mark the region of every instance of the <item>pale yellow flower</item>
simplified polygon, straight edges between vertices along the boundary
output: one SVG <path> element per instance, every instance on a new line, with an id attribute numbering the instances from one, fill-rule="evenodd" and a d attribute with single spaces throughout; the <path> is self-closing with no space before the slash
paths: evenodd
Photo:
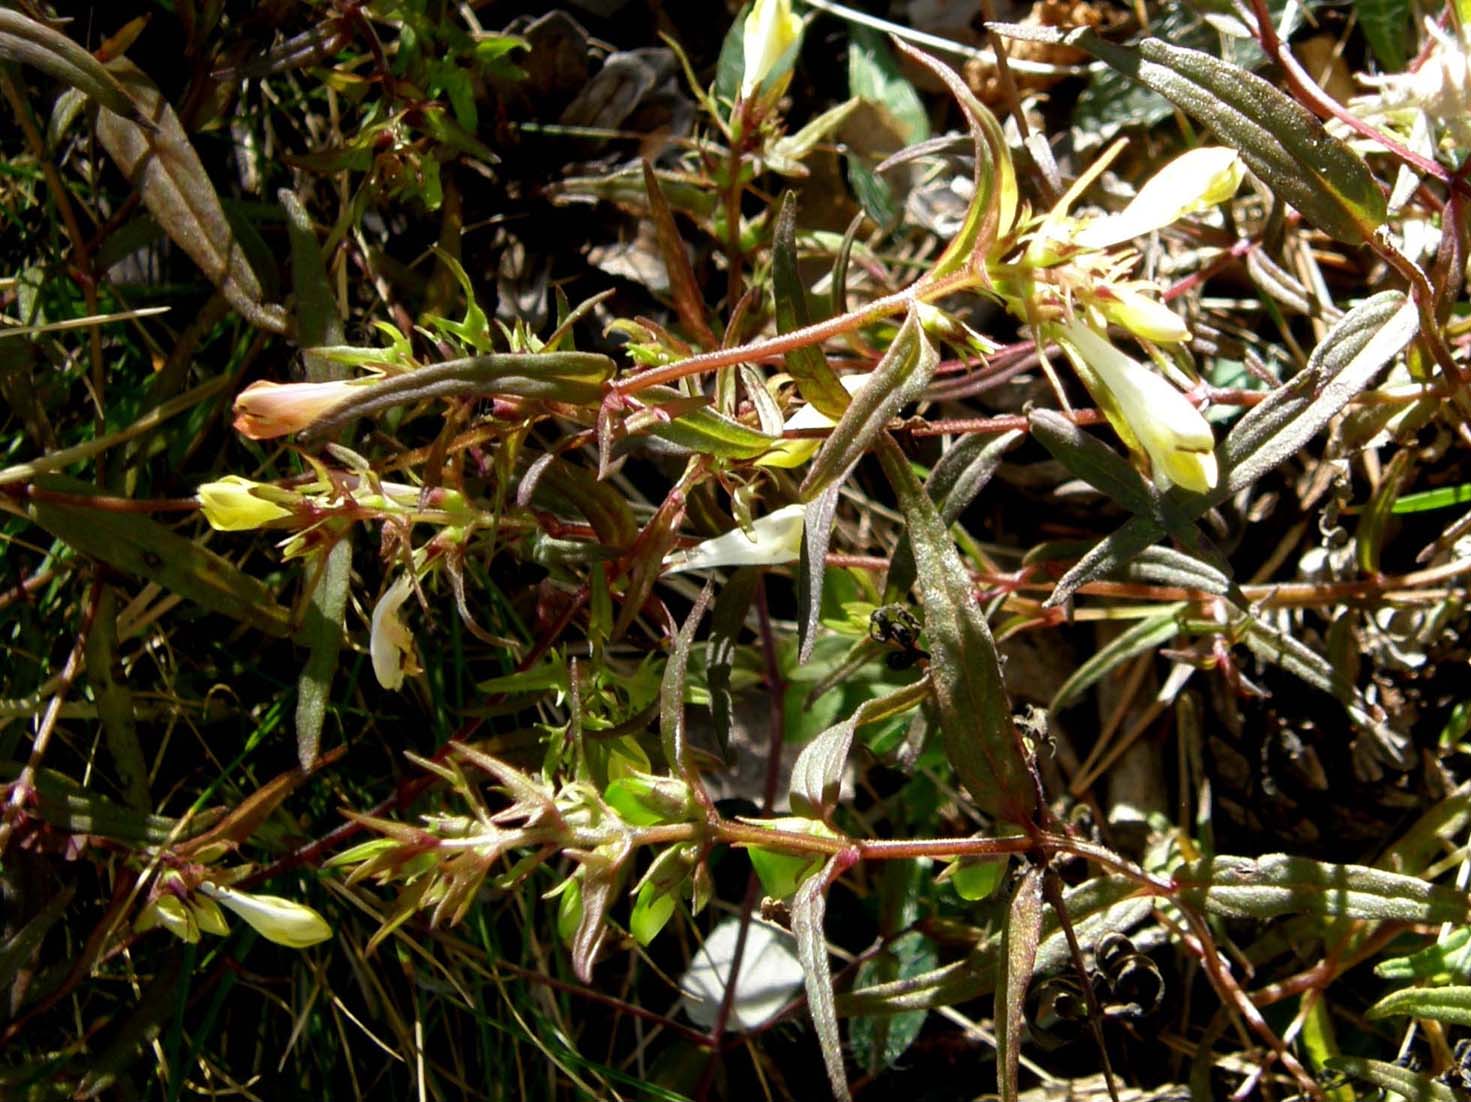
<path id="1" fill-rule="evenodd" d="M 802 30 L 802 19 L 793 13 L 790 0 L 756 0 L 744 23 L 743 34 L 744 67 L 740 97 L 746 101 L 756 94 L 772 69 L 788 50 L 799 40 Z M 773 98 L 780 95 L 790 78 L 789 73 L 767 94 Z"/>
<path id="2" fill-rule="evenodd" d="M 375 675 L 381 686 L 390 690 L 401 689 L 406 673 L 416 672 L 412 634 L 404 624 L 400 616 L 400 609 L 413 591 L 413 580 L 411 574 L 403 574 L 389 588 L 378 601 L 372 614 L 370 636 L 370 654 Z"/>
<path id="3" fill-rule="evenodd" d="M 1223 147 L 1199 147 L 1177 157 L 1147 181 L 1122 212 L 1092 220 L 1073 235 L 1073 243 L 1088 248 L 1105 248 L 1149 234 L 1170 224 L 1187 215 L 1224 202 L 1234 195 L 1244 175 L 1244 166 L 1235 150 Z"/>
<path id="4" fill-rule="evenodd" d="M 258 496 L 254 491 L 263 485 L 236 475 L 227 475 L 220 479 L 200 485 L 196 491 L 205 517 L 211 527 L 221 531 L 239 531 L 255 529 L 269 522 L 291 516 L 291 511 L 281 505 Z"/>
<path id="5" fill-rule="evenodd" d="M 330 939 L 333 932 L 323 917 L 312 908 L 281 897 L 242 892 L 226 886 L 206 882 L 199 885 L 200 893 L 235 913 L 268 940 L 292 948 L 304 948 Z"/>
<path id="6" fill-rule="evenodd" d="M 1218 477 L 1214 438 L 1209 424 L 1184 394 L 1162 377 L 1129 357 L 1080 319 L 1053 326 L 1054 335 L 1126 443 L 1147 453 L 1156 481 L 1164 485 L 1177 484 L 1200 494 L 1214 488 Z"/>

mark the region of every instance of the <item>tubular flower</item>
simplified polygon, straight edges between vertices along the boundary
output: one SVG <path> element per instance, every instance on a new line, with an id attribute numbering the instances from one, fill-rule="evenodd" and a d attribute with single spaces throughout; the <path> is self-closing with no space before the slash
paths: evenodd
<path id="1" fill-rule="evenodd" d="M 1211 490 L 1218 478 L 1213 435 L 1207 421 L 1182 393 L 1162 377 L 1127 356 L 1081 320 L 1075 320 L 1053 327 L 1053 333 L 1120 435 L 1131 448 L 1147 453 L 1157 482 L 1163 485 L 1178 484 L 1198 494 Z"/>
<path id="2" fill-rule="evenodd" d="M 305 948 L 330 939 L 333 932 L 323 917 L 312 908 L 280 897 L 241 892 L 225 886 L 204 882 L 198 886 L 201 894 L 235 913 L 268 940 L 292 948 Z"/>
<path id="3" fill-rule="evenodd" d="M 197 493 L 206 521 L 215 529 L 221 531 L 235 531 L 252 530 L 272 521 L 291 516 L 291 511 L 283 506 L 260 496 L 253 492 L 264 485 L 235 475 L 228 475 L 218 480 L 199 485 Z"/>
<path id="4" fill-rule="evenodd" d="M 794 468 L 809 460 L 816 452 L 822 443 L 821 439 L 803 438 L 794 438 L 782 442 L 755 460 L 756 465 L 783 468 Z M 783 425 L 784 430 L 832 428 L 837 422 L 810 404 L 805 404 L 788 418 Z M 870 378 L 870 374 L 855 374 L 841 377 L 839 381 L 851 396 L 856 394 Z"/>
<path id="5" fill-rule="evenodd" d="M 673 553 L 665 559 L 665 573 L 728 567 L 781 564 L 796 560 L 800 555 L 804 508 L 800 505 L 789 505 L 753 522 L 751 534 L 739 528 L 705 541 L 686 551 Z"/>
<path id="6" fill-rule="evenodd" d="M 267 439 L 289 434 L 305 428 L 348 398 L 356 388 L 372 384 L 372 380 L 359 379 L 311 383 L 279 383 L 268 381 L 256 381 L 237 396 L 233 407 L 235 415 L 234 426 L 240 433 L 252 439 Z"/>
<path id="7" fill-rule="evenodd" d="M 744 67 L 741 90 L 741 100 L 750 100 L 758 91 L 775 66 L 800 38 L 802 30 L 802 19 L 793 13 L 790 0 L 756 0 L 744 23 L 743 34 Z M 767 95 L 773 100 L 783 91 L 790 77 L 787 73 Z"/>
<path id="8" fill-rule="evenodd" d="M 1235 150 L 1224 147 L 1199 147 L 1177 157 L 1147 181 L 1123 211 L 1090 222 L 1076 233 L 1073 242 L 1087 248 L 1104 248 L 1145 235 L 1172 223 L 1188 214 L 1219 204 L 1234 196 L 1244 174 L 1244 166 Z"/>
<path id="9" fill-rule="evenodd" d="M 379 599 L 372 614 L 370 637 L 370 654 L 375 676 L 383 687 L 390 690 L 401 689 L 406 673 L 417 672 L 414 662 L 413 636 L 400 619 L 400 609 L 412 591 L 413 577 L 407 573 L 400 576 Z"/>

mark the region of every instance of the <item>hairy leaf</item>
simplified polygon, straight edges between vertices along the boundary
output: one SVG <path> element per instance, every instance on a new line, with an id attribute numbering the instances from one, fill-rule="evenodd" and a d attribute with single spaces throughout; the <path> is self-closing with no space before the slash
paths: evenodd
<path id="1" fill-rule="evenodd" d="M 975 587 L 933 502 L 922 489 L 901 450 L 888 434 L 879 434 L 879 458 L 908 523 L 925 611 L 925 632 L 931 654 L 931 677 L 946 753 L 965 788 L 986 813 L 1016 825 L 1030 825 L 1037 810 L 1037 794 L 1031 768 L 1015 728 L 993 638 L 976 598 Z"/>
<path id="2" fill-rule="evenodd" d="M 1457 1094 L 1452 1088 L 1425 1075 L 1388 1062 L 1341 1055 L 1328 1059 L 1327 1066 L 1331 1069 L 1365 1081 L 1415 1102 L 1457 1102 Z"/>
<path id="3" fill-rule="evenodd" d="M 1023 1003 L 1033 973 L 1042 923 L 1042 868 L 1029 864 L 1018 879 L 1002 931 L 995 1018 L 998 1059 L 998 1089 L 1003 1102 L 1015 1102 L 1018 1096 L 1018 1078 L 1021 1040 L 1024 1028 Z"/>
<path id="4" fill-rule="evenodd" d="M 795 240 L 796 198 L 794 193 L 786 192 L 778 213 L 772 248 L 772 277 L 774 302 L 778 331 L 784 334 L 806 327 L 810 321 L 805 290 L 798 270 Z M 803 398 L 820 412 L 834 419 L 841 418 L 849 403 L 849 395 L 833 371 L 821 349 L 815 345 L 805 345 L 785 353 L 785 364 Z"/>
<path id="5" fill-rule="evenodd" d="M 1440 987 L 1407 988 L 1394 992 L 1377 1002 L 1366 1011 L 1366 1017 L 1372 1020 L 1393 1016 L 1407 1016 L 1443 1021 L 1458 1025 L 1471 1025 L 1471 986 L 1444 986 Z"/>
<path id="6" fill-rule="evenodd" d="M 790 907 L 793 933 L 797 939 L 799 959 L 803 968 L 808 1003 L 834 1097 L 840 1102 L 851 1102 L 844 1063 L 840 1034 L 836 1015 L 834 990 L 823 926 L 828 883 L 839 867 L 844 854 L 838 853 L 829 859 L 821 874 L 809 877 L 794 895 Z"/>
<path id="7" fill-rule="evenodd" d="M 247 261 L 222 208 L 217 193 L 175 113 L 150 80 L 126 58 L 117 58 L 109 66 L 148 121 L 146 125 L 104 107 L 100 110 L 96 126 L 99 139 L 126 178 L 135 186 L 154 219 L 195 262 L 242 316 L 258 327 L 279 334 L 287 329 L 285 313 L 278 305 L 265 303 L 260 282 Z"/>
<path id="8" fill-rule="evenodd" d="M 1279 853 L 1258 858 L 1219 856 L 1181 865 L 1172 876 L 1185 902 L 1211 913 L 1242 918 L 1270 918 L 1286 914 L 1305 913 L 1323 916 L 1430 924 L 1444 922 L 1464 924 L 1471 913 L 1471 896 L 1455 888 L 1363 866 L 1333 864 Z"/>
<path id="9" fill-rule="evenodd" d="M 142 119 L 140 108 L 114 74 L 89 52 L 65 35 L 15 10 L 0 7 L 0 61 L 30 65 L 80 90 L 108 111 L 132 119 Z"/>

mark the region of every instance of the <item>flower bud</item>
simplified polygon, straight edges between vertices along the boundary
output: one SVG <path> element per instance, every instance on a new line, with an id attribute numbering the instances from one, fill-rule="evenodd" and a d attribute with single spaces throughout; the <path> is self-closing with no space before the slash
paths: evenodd
<path id="1" fill-rule="evenodd" d="M 253 383 L 238 395 L 234 403 L 235 429 L 251 439 L 270 439 L 304 429 L 351 396 L 355 389 L 372 384 L 372 380 L 358 379 L 310 383 L 295 383 L 283 384 L 264 380 Z"/>
<path id="2" fill-rule="evenodd" d="M 1089 248 L 1104 248 L 1151 233 L 1191 213 L 1226 201 L 1234 195 L 1244 175 L 1244 165 L 1234 149 L 1222 147 L 1200 147 L 1177 157 L 1147 181 L 1124 210 L 1117 214 L 1097 219 L 1080 230 L 1073 238 L 1076 244 Z"/>
<path id="3" fill-rule="evenodd" d="M 743 34 L 743 49 L 744 67 L 741 90 L 741 100 L 749 100 L 758 92 L 776 65 L 799 40 L 802 32 L 802 20 L 792 12 L 790 0 L 756 0 L 744 23 Z M 787 72 L 767 93 L 765 98 L 773 100 L 781 94 L 791 77 Z"/>
<path id="4" fill-rule="evenodd" d="M 673 553 L 664 560 L 665 573 L 728 567 L 774 565 L 794 561 L 799 557 L 803 530 L 804 507 L 799 504 L 785 507 L 753 522 L 751 535 L 739 528 L 705 541 L 686 551 Z"/>
<path id="5" fill-rule="evenodd" d="M 293 948 L 305 948 L 332 938 L 332 930 L 320 914 L 310 907 L 276 896 L 246 893 L 221 885 L 206 882 L 199 885 L 199 892 L 235 913 L 268 940 Z"/>
<path id="6" fill-rule="evenodd" d="M 1148 455 L 1156 480 L 1164 485 L 1178 484 L 1199 494 L 1215 486 L 1218 475 L 1212 429 L 1192 403 L 1165 379 L 1129 357 L 1082 321 L 1074 320 L 1054 328 L 1055 336 L 1127 445 Z"/>
<path id="7" fill-rule="evenodd" d="M 222 531 L 239 531 L 255 529 L 269 522 L 291 516 L 291 511 L 281 505 L 258 496 L 254 491 L 263 485 L 233 474 L 220 479 L 200 485 L 197 494 L 206 520 L 214 529 Z"/>
<path id="8" fill-rule="evenodd" d="M 1140 292 L 1127 284 L 1111 284 L 1106 288 L 1110 297 L 1096 296 L 1091 302 L 1107 320 L 1126 329 L 1135 336 L 1159 343 L 1178 343 L 1188 340 L 1191 335 L 1183 320 L 1165 304 Z"/>

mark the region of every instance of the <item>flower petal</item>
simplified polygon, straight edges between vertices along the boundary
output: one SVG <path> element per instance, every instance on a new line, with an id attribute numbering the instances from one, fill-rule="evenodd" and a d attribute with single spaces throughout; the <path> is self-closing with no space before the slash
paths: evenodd
<path id="1" fill-rule="evenodd" d="M 739 528 L 705 541 L 686 551 L 674 553 L 667 557 L 664 564 L 666 573 L 727 567 L 774 565 L 795 561 L 799 557 L 803 527 L 804 506 L 798 504 L 784 507 L 753 522 L 752 529 L 754 536 Z"/>
<path id="2" fill-rule="evenodd" d="M 399 611 L 412 591 L 413 580 L 410 574 L 402 574 L 376 603 L 371 619 L 370 654 L 375 675 L 380 684 L 386 689 L 397 690 L 402 686 L 406 672 L 415 672 L 413 657 L 413 637 L 400 618 Z"/>
<path id="3" fill-rule="evenodd" d="M 372 384 L 373 380 L 358 379 L 310 383 L 278 383 L 264 380 L 253 383 L 238 395 L 234 403 L 235 429 L 251 439 L 269 439 L 304 429 L 349 397 L 355 388 Z"/>
<path id="4" fill-rule="evenodd" d="M 291 516 L 291 510 L 256 495 L 253 490 L 263 485 L 236 475 L 229 475 L 220 479 L 199 485 L 197 493 L 205 518 L 212 528 L 222 531 L 238 531 L 255 529 L 271 521 Z"/>

